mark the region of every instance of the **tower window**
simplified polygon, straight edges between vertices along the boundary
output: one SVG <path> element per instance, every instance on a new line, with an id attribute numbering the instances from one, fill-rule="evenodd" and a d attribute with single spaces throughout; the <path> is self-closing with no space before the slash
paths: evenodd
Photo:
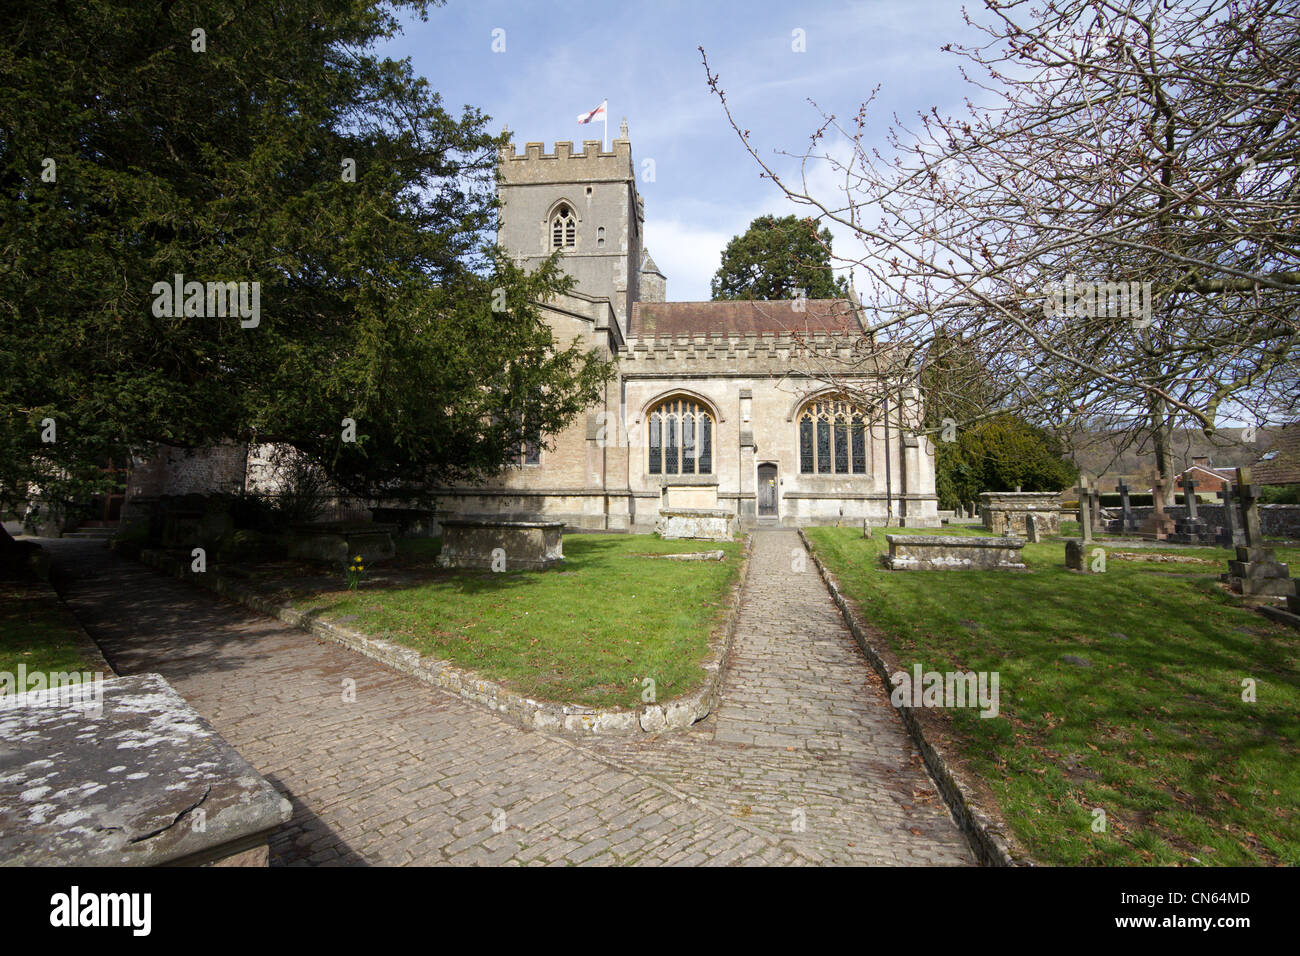
<path id="1" fill-rule="evenodd" d="M 570 207 L 565 203 L 559 207 L 551 221 L 551 247 L 556 249 L 561 248 L 571 248 L 576 246 L 576 219 Z"/>
<path id="2" fill-rule="evenodd" d="M 603 247 L 605 244 L 605 227 L 598 227 L 597 242 L 598 247 Z"/>

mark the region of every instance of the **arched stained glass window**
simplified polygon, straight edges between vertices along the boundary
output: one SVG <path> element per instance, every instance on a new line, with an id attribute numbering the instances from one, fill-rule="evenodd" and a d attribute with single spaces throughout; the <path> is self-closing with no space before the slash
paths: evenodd
<path id="1" fill-rule="evenodd" d="M 703 404 L 690 398 L 676 397 L 660 403 L 653 408 L 648 419 L 649 474 L 711 474 L 711 462 L 713 419 Z"/>
<path id="2" fill-rule="evenodd" d="M 570 206 L 563 204 L 557 210 L 551 221 L 551 248 L 575 247 L 576 243 L 576 219 Z"/>
<path id="3" fill-rule="evenodd" d="M 867 470 L 867 431 L 861 410 L 848 402 L 840 400 L 818 400 L 805 406 L 799 416 L 798 425 L 800 456 L 800 472 L 806 474 L 865 474 Z"/>

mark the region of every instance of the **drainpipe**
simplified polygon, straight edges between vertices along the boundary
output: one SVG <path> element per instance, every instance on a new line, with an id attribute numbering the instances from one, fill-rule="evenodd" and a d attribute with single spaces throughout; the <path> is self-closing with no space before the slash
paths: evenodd
<path id="1" fill-rule="evenodd" d="M 886 474 L 886 527 L 891 527 L 893 517 L 892 496 L 891 459 L 890 450 L 889 409 L 888 382 L 886 380 L 886 389 L 884 395 L 884 439 Z"/>

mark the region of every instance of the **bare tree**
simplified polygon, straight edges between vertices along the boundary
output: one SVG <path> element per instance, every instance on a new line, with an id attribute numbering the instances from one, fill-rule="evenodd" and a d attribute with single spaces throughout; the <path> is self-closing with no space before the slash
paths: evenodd
<path id="1" fill-rule="evenodd" d="M 976 46 L 948 44 L 973 92 L 961 117 L 921 111 L 911 127 L 896 119 L 886 138 L 892 157 L 869 145 L 871 96 L 849 121 L 824 113 L 804 152 L 776 154 L 798 160 L 798 172 L 788 176 L 763 155 L 729 109 L 725 92 L 701 48 L 707 79 L 739 137 L 763 171 L 796 203 L 856 234 L 861 246 L 836 260 L 853 271 L 875 309 L 869 338 L 904 356 L 909 375 L 932 385 L 928 401 L 962 420 L 1011 409 L 1065 432 L 1098 422 L 1151 442 L 1160 474 L 1170 475 L 1170 430 L 1192 424 L 1211 433 L 1222 417 L 1265 423 L 1293 417 L 1300 324 L 1297 320 L 1300 121 L 1300 18 L 1296 4 L 1258 0 L 1193 0 L 1189 3 L 1063 0 L 1032 7 L 1028 0 L 986 0 L 984 21 L 966 20 L 981 38 Z M 817 166 L 830 166 L 844 185 L 835 195 L 813 195 L 808 178 Z M 961 407 L 973 376 L 982 379 L 982 408 Z M 873 386 L 846 376 L 843 385 L 874 405 Z"/>

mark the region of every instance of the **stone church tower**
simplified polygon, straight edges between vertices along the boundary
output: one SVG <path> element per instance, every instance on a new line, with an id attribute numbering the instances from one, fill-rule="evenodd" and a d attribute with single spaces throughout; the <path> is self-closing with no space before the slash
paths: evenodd
<path id="1" fill-rule="evenodd" d="M 587 295 L 609 299 L 622 326 L 626 328 L 632 305 L 639 297 L 643 251 L 644 206 L 636 187 L 635 169 L 625 120 L 609 152 L 603 152 L 601 141 L 585 141 L 581 152 L 574 153 L 571 142 L 557 142 L 553 153 L 544 152 L 544 143 L 529 142 L 521 156 L 510 147 L 501 152 L 499 195 L 502 205 L 498 242 L 524 267 L 561 250 L 565 270 L 577 280 L 577 288 Z"/>

